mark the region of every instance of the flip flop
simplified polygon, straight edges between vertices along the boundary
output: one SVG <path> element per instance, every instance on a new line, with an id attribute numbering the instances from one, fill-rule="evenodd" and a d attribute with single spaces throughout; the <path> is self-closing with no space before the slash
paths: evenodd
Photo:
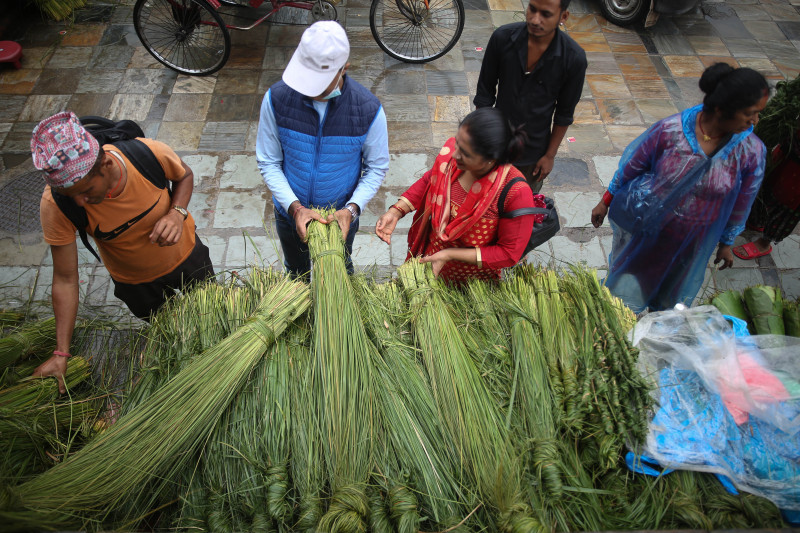
<path id="1" fill-rule="evenodd" d="M 740 259 L 745 260 L 749 260 L 768 255 L 772 252 L 772 247 L 771 245 L 767 251 L 759 251 L 753 242 L 749 242 L 747 243 L 733 248 L 733 254 Z"/>

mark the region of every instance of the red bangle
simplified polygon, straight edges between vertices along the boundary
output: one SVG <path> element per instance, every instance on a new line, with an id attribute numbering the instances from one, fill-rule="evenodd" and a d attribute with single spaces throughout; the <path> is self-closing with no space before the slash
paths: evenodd
<path id="1" fill-rule="evenodd" d="M 607 207 L 609 207 L 613 199 L 613 195 L 607 190 L 606 190 L 603 195 L 602 200 L 603 204 Z"/>
<path id="2" fill-rule="evenodd" d="M 391 204 L 390 209 L 393 208 L 400 212 L 401 214 L 401 216 L 403 216 L 407 213 L 406 212 L 396 205 L 392 205 Z"/>
<path id="3" fill-rule="evenodd" d="M 56 350 L 53 353 L 53 355 L 61 357 L 68 358 L 72 356 L 70 353 Z"/>

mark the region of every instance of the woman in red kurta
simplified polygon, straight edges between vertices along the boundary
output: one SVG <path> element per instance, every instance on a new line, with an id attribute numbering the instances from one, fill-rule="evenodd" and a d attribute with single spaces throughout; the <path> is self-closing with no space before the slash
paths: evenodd
<path id="1" fill-rule="evenodd" d="M 403 194 L 376 223 L 376 234 L 388 244 L 399 219 L 411 211 L 416 211 L 408 237 L 409 250 L 407 259 L 413 256 L 421 257 L 421 262 L 431 262 L 434 274 L 447 281 L 457 282 L 469 279 L 499 279 L 503 268 L 512 266 L 520 260 L 532 230 L 535 215 L 525 215 L 514 218 L 499 218 L 498 200 L 507 182 L 522 174 L 510 163 L 519 155 L 524 144 L 524 133 L 520 130 L 513 130 L 501 112 L 493 108 L 481 108 L 469 114 L 461 123 L 455 137 L 448 140 L 442 148 L 432 168 Z M 524 181 L 511 186 L 505 200 L 504 211 L 533 207 L 544 207 L 543 196 L 534 194 Z"/>

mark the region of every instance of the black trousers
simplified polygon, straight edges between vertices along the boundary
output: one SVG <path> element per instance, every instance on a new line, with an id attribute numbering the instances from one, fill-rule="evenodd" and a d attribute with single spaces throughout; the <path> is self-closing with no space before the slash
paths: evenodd
<path id="1" fill-rule="evenodd" d="M 190 290 L 193 286 L 214 276 L 214 272 L 209 255 L 209 250 L 196 234 L 194 248 L 189 257 L 171 272 L 150 282 L 138 284 L 129 284 L 113 280 L 115 286 L 114 295 L 125 303 L 132 313 L 140 319 L 149 321 L 151 316 L 178 290 L 185 291 Z"/>

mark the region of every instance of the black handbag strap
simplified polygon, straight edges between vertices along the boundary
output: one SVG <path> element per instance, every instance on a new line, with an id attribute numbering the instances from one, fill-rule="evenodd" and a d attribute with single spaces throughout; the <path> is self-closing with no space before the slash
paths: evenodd
<path id="1" fill-rule="evenodd" d="M 522 208 L 506 212 L 502 216 L 502 218 L 513 218 L 525 215 L 535 215 L 537 214 L 550 215 L 553 209 L 547 208 L 539 208 L 533 207 L 531 208 Z"/>
<path id="2" fill-rule="evenodd" d="M 512 186 L 516 183 L 522 182 L 528 184 L 524 177 L 515 177 L 510 180 L 502 190 L 498 200 L 498 212 L 499 218 L 513 218 L 526 215 L 534 215 L 539 214 L 548 215 L 552 215 L 553 207 L 547 208 L 531 207 L 525 208 L 521 208 L 506 212 L 504 209 L 505 200 Z"/>
<path id="3" fill-rule="evenodd" d="M 525 208 L 512 211 L 508 213 L 505 212 L 504 207 L 507 196 L 510 190 L 515 183 L 523 182 L 528 184 L 524 177 L 517 177 L 513 178 L 505 185 L 500 194 L 498 201 L 498 212 L 499 218 L 511 218 L 527 214 L 538 214 L 536 213 L 519 213 L 517 212 L 526 209 L 535 209 L 533 208 Z"/>

